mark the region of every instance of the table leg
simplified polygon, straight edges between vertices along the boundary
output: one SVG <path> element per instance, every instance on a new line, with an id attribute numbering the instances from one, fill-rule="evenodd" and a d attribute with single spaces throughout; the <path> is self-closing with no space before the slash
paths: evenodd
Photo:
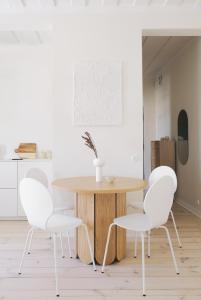
<path id="1" fill-rule="evenodd" d="M 76 201 L 76 216 L 82 219 L 84 223 L 88 226 L 90 240 L 92 245 L 92 249 L 94 249 L 94 253 L 95 259 L 98 264 L 102 264 L 105 248 L 109 225 L 113 222 L 113 218 L 121 216 L 126 214 L 126 193 L 114 194 L 96 194 L 96 195 L 89 193 L 78 193 Z M 115 260 L 119 261 L 125 257 L 126 241 L 126 233 L 124 229 L 113 227 L 107 256 L 106 264 L 112 264 Z M 76 239 L 77 257 L 79 257 L 81 261 L 87 264 L 91 263 L 91 260 L 85 234 L 82 227 L 77 229 Z"/>
<path id="2" fill-rule="evenodd" d="M 126 230 L 119 227 L 117 227 L 117 243 L 116 248 L 117 246 L 116 253 L 116 259 L 119 261 L 123 259 L 126 255 Z M 118 217 L 126 215 L 126 194 L 124 193 L 118 193 L 120 194 L 116 194 L 116 217 Z"/>
<path id="3" fill-rule="evenodd" d="M 94 194 L 88 193 L 79 193 L 77 194 L 76 205 L 76 213 L 77 217 L 81 218 L 88 228 L 90 241 L 92 246 L 92 250 L 94 250 Z M 77 252 L 77 257 L 79 257 L 81 261 L 87 264 L 92 263 L 91 259 L 84 229 L 83 227 L 79 227 L 77 230 L 76 238 Z"/>
<path id="4" fill-rule="evenodd" d="M 109 226 L 113 221 L 115 217 L 116 213 L 116 207 L 115 194 L 96 194 L 95 197 L 95 258 L 98 264 L 102 264 L 105 248 L 108 230 Z M 111 237 L 109 245 L 107 259 L 105 264 L 109 264 L 113 263 L 116 257 L 116 229 L 115 226 L 112 230 Z"/>

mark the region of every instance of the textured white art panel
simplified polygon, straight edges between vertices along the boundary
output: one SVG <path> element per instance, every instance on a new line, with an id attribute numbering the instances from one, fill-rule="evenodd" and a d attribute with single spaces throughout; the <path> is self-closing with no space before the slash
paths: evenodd
<path id="1" fill-rule="evenodd" d="M 121 124 L 122 120 L 121 78 L 121 62 L 99 61 L 84 61 L 86 62 L 81 62 L 74 65 L 74 109 L 73 113 L 74 125 L 93 126 L 110 125 L 112 126 Z"/>

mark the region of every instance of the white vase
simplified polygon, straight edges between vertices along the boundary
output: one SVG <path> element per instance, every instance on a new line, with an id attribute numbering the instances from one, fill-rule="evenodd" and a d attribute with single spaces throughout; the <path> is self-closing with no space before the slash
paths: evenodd
<path id="1" fill-rule="evenodd" d="M 93 163 L 96 168 L 96 182 L 101 182 L 102 180 L 102 168 L 104 165 L 104 163 L 101 159 L 97 158 L 93 160 Z"/>

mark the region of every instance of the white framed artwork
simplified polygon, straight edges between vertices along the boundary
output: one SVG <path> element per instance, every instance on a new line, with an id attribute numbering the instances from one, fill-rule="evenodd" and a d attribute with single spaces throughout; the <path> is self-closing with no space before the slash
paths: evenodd
<path id="1" fill-rule="evenodd" d="M 116 126 L 122 124 L 122 93 L 121 89 L 122 73 L 122 69 L 121 62 L 113 61 L 82 61 L 74 64 L 74 92 L 73 115 L 73 124 L 76 126 Z"/>

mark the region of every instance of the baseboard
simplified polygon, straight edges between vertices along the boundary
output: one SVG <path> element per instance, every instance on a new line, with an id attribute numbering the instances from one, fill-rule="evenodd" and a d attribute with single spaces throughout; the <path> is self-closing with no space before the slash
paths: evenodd
<path id="1" fill-rule="evenodd" d="M 191 205 L 185 202 L 180 199 L 176 199 L 176 203 L 178 204 L 193 214 L 198 217 L 201 218 L 201 212 L 198 212 L 196 208 L 195 208 Z"/>
<path id="2" fill-rule="evenodd" d="M 0 217 L 0 221 L 27 221 L 27 218 L 26 217 L 22 217 L 16 216 L 18 217 Z"/>

